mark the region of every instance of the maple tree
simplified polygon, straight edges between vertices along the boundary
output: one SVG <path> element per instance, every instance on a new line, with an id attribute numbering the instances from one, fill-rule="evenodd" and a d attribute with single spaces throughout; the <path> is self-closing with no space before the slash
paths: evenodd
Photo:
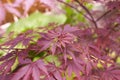
<path id="1" fill-rule="evenodd" d="M 120 80 L 120 63 L 118 59 L 120 58 L 120 9 L 119 11 L 120 5 L 120 0 L 2 0 L 0 3 L 0 10 L 2 14 L 0 12 L 0 26 L 10 20 L 6 21 L 7 15 L 12 15 L 11 17 L 17 16 L 19 19 L 27 17 L 35 11 L 41 11 L 45 14 L 46 9 L 51 12 L 54 12 L 54 14 L 60 14 L 58 13 L 66 14 L 67 18 L 66 22 L 62 22 L 62 24 L 51 23 L 46 26 L 31 28 L 27 28 L 27 30 L 23 30 L 15 35 L 15 32 L 10 32 L 5 41 L 0 44 L 0 49 L 1 53 L 5 53 L 0 57 L 0 80 Z M 101 3 L 105 10 L 94 10 L 88 7 L 88 4 L 93 5 L 97 3 Z M 4 35 L 0 36 L 0 40 L 4 38 Z M 62 4 L 61 7 L 57 4 Z"/>

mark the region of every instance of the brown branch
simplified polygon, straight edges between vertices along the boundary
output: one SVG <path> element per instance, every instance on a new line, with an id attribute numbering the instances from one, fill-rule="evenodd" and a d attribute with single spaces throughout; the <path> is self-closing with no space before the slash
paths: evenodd
<path id="1" fill-rule="evenodd" d="M 79 13 L 89 20 L 90 21 L 92 21 L 90 18 L 83 14 L 83 13 L 73 6 L 61 0 L 56 0 L 74 9 Z"/>
<path id="2" fill-rule="evenodd" d="M 110 10 L 106 12 L 96 20 L 98 22 L 100 20 L 109 13 L 112 11 Z"/>
<path id="3" fill-rule="evenodd" d="M 97 24 L 94 18 L 88 9 L 80 2 L 78 1 L 80 0 L 75 0 L 86 12 L 91 18 L 93 23 L 94 23 L 95 27 L 98 28 Z"/>

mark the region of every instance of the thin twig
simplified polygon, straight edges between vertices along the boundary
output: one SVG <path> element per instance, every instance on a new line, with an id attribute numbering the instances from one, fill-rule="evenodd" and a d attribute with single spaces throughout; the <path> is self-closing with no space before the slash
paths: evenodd
<path id="1" fill-rule="evenodd" d="M 83 14 L 83 13 L 73 6 L 61 0 L 56 0 L 74 9 L 79 13 L 89 20 L 92 21 L 90 18 Z"/>
<path id="2" fill-rule="evenodd" d="M 112 11 L 110 10 L 106 12 L 96 20 L 98 22 L 100 20 L 109 13 Z"/>
<path id="3" fill-rule="evenodd" d="M 87 13 L 91 18 L 93 23 L 94 23 L 95 27 L 98 28 L 97 24 L 94 18 L 88 9 L 81 3 L 77 0 L 75 0 Z"/>

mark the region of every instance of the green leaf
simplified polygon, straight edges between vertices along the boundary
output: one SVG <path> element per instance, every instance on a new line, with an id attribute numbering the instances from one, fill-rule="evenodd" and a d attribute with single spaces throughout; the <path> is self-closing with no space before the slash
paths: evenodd
<path id="1" fill-rule="evenodd" d="M 63 8 L 65 9 L 67 18 L 66 23 L 69 24 L 75 25 L 81 22 L 85 22 L 85 19 L 83 15 L 75 11 L 75 10 L 68 7 Z"/>
<path id="2" fill-rule="evenodd" d="M 120 58 L 119 56 L 116 60 L 117 63 L 120 64 Z"/>
<path id="3" fill-rule="evenodd" d="M 45 60 L 48 62 L 55 63 L 56 66 L 60 66 L 61 63 L 60 62 L 56 56 L 50 55 L 46 57 L 45 56 Z"/>
<path id="4" fill-rule="evenodd" d="M 16 32 L 14 33 L 19 33 L 25 31 L 29 29 L 32 29 L 37 27 L 46 26 L 50 23 L 64 24 L 66 21 L 66 16 L 63 14 L 48 14 L 37 12 L 35 12 L 29 16 L 25 18 L 23 18 L 12 24 L 7 30 L 8 33 L 12 31 Z"/>

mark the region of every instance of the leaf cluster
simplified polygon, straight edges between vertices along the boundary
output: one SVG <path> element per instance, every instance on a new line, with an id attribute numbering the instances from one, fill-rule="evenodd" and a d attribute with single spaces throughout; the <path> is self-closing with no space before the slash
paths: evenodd
<path id="1" fill-rule="evenodd" d="M 108 0 L 104 2 L 103 0 L 97 0 L 96 2 L 104 3 L 104 8 L 105 6 L 107 11 L 100 16 L 96 14 L 92 14 L 94 11 L 88 9 L 85 4 L 80 1 L 82 0 L 73 0 L 74 5 L 71 5 L 71 1 L 69 2 L 65 2 L 62 0 L 56 0 L 58 1 L 65 4 L 70 7 L 77 11 L 85 20 L 79 24 L 73 25 L 70 23 L 75 23 L 68 20 L 65 24 L 60 25 L 52 24 L 47 26 L 45 25 L 41 25 L 46 27 L 39 27 L 35 29 L 25 31 L 18 34 L 17 37 L 10 39 L 4 43 L 0 45 L 0 50 L 6 53 L 5 55 L 0 57 L 0 80 L 120 80 L 120 64 L 118 60 L 119 60 L 120 56 L 120 29 L 119 10 L 118 5 L 114 5 L 114 3 L 120 3 L 117 0 L 113 1 Z M 83 1 L 87 3 L 91 3 L 94 1 L 92 0 L 88 1 L 90 2 Z M 114 10 L 113 6 L 116 6 Z M 81 10 L 79 10 L 79 7 L 81 7 Z M 23 22 L 21 21 L 20 25 Z M 51 0 L 47 0 L 45 1 L 49 1 Z M 107 5 L 110 4 L 112 5 Z M 82 13 L 80 12 L 83 11 Z M 72 13 L 71 11 L 70 14 Z"/>

